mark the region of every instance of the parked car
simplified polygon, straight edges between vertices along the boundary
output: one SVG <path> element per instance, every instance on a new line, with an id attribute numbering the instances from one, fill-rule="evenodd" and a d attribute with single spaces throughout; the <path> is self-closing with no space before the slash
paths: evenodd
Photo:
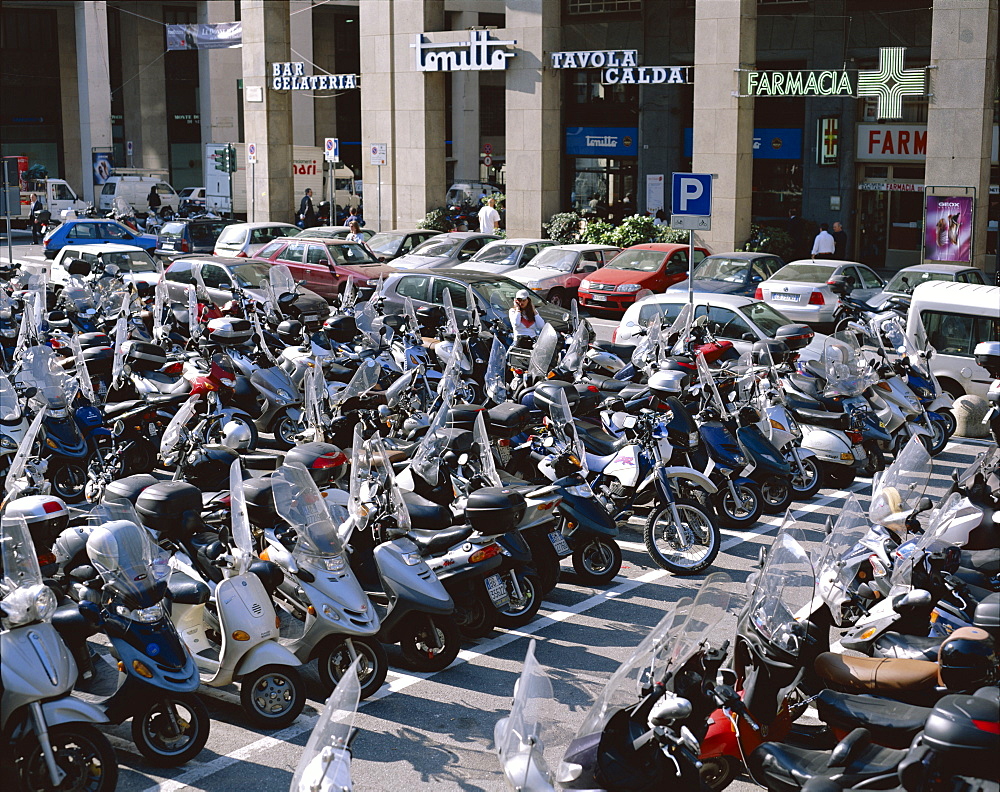
<path id="1" fill-rule="evenodd" d="M 266 292 L 260 287 L 261 281 L 267 281 L 270 267 L 264 262 L 213 256 L 189 256 L 174 259 L 165 270 L 164 277 L 171 300 L 186 304 L 189 286 L 195 285 L 194 267 L 200 267 L 201 278 L 213 303 L 220 307 L 232 300 L 232 284 L 236 283 L 245 290 L 248 295 L 260 301 L 266 300 Z M 326 317 L 329 312 L 329 305 L 320 295 L 299 286 L 300 296 L 296 304 L 306 317 Z"/>
<path id="2" fill-rule="evenodd" d="M 247 257 L 255 255 L 261 248 L 276 239 L 296 235 L 300 229 L 291 224 L 278 222 L 274 223 L 258 222 L 254 223 L 238 223 L 226 227 L 217 239 L 213 255 L 227 257 Z"/>
<path id="3" fill-rule="evenodd" d="M 302 236 L 314 239 L 342 239 L 352 232 L 348 226 L 317 226 L 300 230 L 296 236 Z M 361 227 L 360 232 L 366 242 L 377 233 L 373 230 Z"/>
<path id="4" fill-rule="evenodd" d="M 51 229 L 43 238 L 44 256 L 48 259 L 54 259 L 61 248 L 68 244 L 76 246 L 92 244 L 119 243 L 139 247 L 151 253 L 156 250 L 157 240 L 156 236 L 139 233 L 114 220 L 104 219 L 76 219 L 67 221 Z"/>
<path id="5" fill-rule="evenodd" d="M 452 184 L 447 193 L 445 199 L 445 206 L 479 206 L 483 204 L 483 199 L 502 194 L 502 190 L 498 186 L 482 182 L 458 182 Z"/>
<path id="6" fill-rule="evenodd" d="M 576 297 L 580 283 L 584 277 L 602 267 L 622 250 L 616 247 L 590 244 L 553 245 L 544 249 L 525 267 L 511 271 L 508 276 L 542 295 L 550 302 L 560 307 L 568 307 L 572 299 Z"/>
<path id="7" fill-rule="evenodd" d="M 387 313 L 401 313 L 404 307 L 404 298 L 409 297 L 416 309 L 426 306 L 441 306 L 445 290 L 449 292 L 460 322 L 467 316 L 467 286 L 475 293 L 479 309 L 486 321 L 499 319 L 509 328 L 509 311 L 513 306 L 513 300 L 518 291 L 524 288 L 520 283 L 504 276 L 464 271 L 455 268 L 446 270 L 395 272 L 383 283 L 384 309 Z M 569 330 L 569 313 L 549 303 L 536 294 L 529 293 L 535 310 L 558 330 L 565 332 Z"/>
<path id="8" fill-rule="evenodd" d="M 313 239 L 297 236 L 275 240 L 260 250 L 255 258 L 270 263 L 281 263 L 287 266 L 296 280 L 304 280 L 309 288 L 329 300 L 337 296 L 350 279 L 358 289 L 376 286 L 379 278 L 387 275 L 395 270 L 379 261 L 363 244 L 328 238 Z"/>
<path id="9" fill-rule="evenodd" d="M 854 289 L 851 296 L 861 300 L 867 300 L 882 290 L 885 284 L 877 274 L 865 265 L 853 262 L 833 260 L 799 260 L 786 265 L 757 287 L 755 297 L 777 307 L 794 321 L 827 326 L 832 323 L 839 298 L 830 288 L 829 281 L 836 276 L 842 275 L 852 280 Z"/>
<path id="10" fill-rule="evenodd" d="M 189 210 L 204 210 L 206 207 L 206 187 L 188 187 L 183 189 L 178 193 L 179 207 L 180 211 Z"/>
<path id="11" fill-rule="evenodd" d="M 529 238 L 516 238 L 514 239 L 499 239 L 486 245 L 464 264 L 458 265 L 458 269 L 495 274 L 506 273 L 525 266 L 545 248 L 556 245 L 553 240 L 548 240 Z"/>
<path id="12" fill-rule="evenodd" d="M 177 220 L 166 223 L 157 235 L 158 243 L 155 253 L 162 258 L 169 258 L 188 253 L 213 253 L 217 241 L 224 228 L 236 224 L 233 220 L 213 218 L 202 218 L 187 220 Z"/>
<path id="13" fill-rule="evenodd" d="M 370 249 L 380 261 L 386 262 L 395 259 L 408 253 L 419 244 L 442 233 L 436 230 L 420 229 L 411 230 L 396 230 L 378 233 L 369 239 L 367 244 Z"/>
<path id="14" fill-rule="evenodd" d="M 749 351 L 757 340 L 773 338 L 777 329 L 794 321 L 768 304 L 747 296 L 701 292 L 694 294 L 695 317 L 706 316 L 711 330 L 718 338 L 730 341 L 741 354 Z M 657 316 L 663 316 L 672 321 L 688 301 L 687 293 L 669 291 L 665 294 L 652 296 L 631 306 L 627 309 L 613 335 L 613 343 L 629 351 L 637 342 L 640 330 L 644 328 Z M 826 337 L 818 332 L 808 346 L 799 352 L 804 359 L 820 358 Z"/>
<path id="15" fill-rule="evenodd" d="M 757 286 L 784 266 L 784 262 L 778 257 L 772 254 L 755 252 L 735 252 L 709 255 L 695 267 L 693 274 L 694 292 L 704 292 L 738 294 L 753 296 Z M 689 285 L 686 278 L 680 282 L 669 287 L 668 292 L 681 291 L 687 292 Z"/>
<path id="16" fill-rule="evenodd" d="M 75 245 L 70 243 L 60 250 L 51 264 L 49 280 L 54 284 L 64 284 L 69 281 L 68 267 L 70 262 L 79 258 L 93 267 L 99 263 L 107 266 L 112 264 L 116 266 L 125 281 L 155 285 L 161 277 L 162 265 L 158 265 L 146 250 L 132 245 L 113 244 Z"/>
<path id="17" fill-rule="evenodd" d="M 179 207 L 179 197 L 172 187 L 159 176 L 126 174 L 128 175 L 111 175 L 103 185 L 98 200 L 98 209 L 107 213 L 114 208 L 115 198 L 122 198 L 138 214 L 144 214 L 149 210 L 148 198 L 151 188 L 155 187 L 162 206 L 169 206 L 175 213 Z"/>
<path id="18" fill-rule="evenodd" d="M 584 279 L 579 286 L 579 301 L 582 306 L 604 310 L 625 310 L 632 304 L 649 295 L 663 292 L 670 286 L 686 279 L 688 270 L 688 246 L 679 244 L 649 243 L 626 248 L 594 275 Z M 695 265 L 710 253 L 706 248 L 694 248 Z"/>
<path id="19" fill-rule="evenodd" d="M 393 261 L 392 266 L 397 269 L 434 269 L 451 267 L 467 261 L 485 245 L 497 239 L 496 236 L 474 232 L 453 232 L 432 237 L 414 248 L 411 252 Z"/>
<path id="20" fill-rule="evenodd" d="M 909 297 L 920 283 L 939 281 L 978 284 L 986 284 L 983 274 L 979 269 L 965 265 L 928 263 L 904 268 L 891 277 L 883 290 L 866 301 L 877 308 L 894 296 Z"/>

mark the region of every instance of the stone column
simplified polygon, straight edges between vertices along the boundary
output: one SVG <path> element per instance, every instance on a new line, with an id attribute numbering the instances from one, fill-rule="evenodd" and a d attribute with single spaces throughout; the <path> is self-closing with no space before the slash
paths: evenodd
<path id="1" fill-rule="evenodd" d="M 170 164 L 167 131 L 166 90 L 163 50 L 164 42 L 164 26 L 128 13 L 120 13 L 122 52 L 122 66 L 124 113 L 124 139 L 133 142 L 134 151 L 131 163 L 127 161 L 122 164 L 128 167 L 160 169 L 166 174 Z"/>
<path id="2" fill-rule="evenodd" d="M 455 181 L 479 180 L 480 136 L 480 72 L 472 71 L 457 71 L 451 73 L 452 87 L 452 156 L 455 161 Z M 474 11 L 462 11 L 456 13 L 454 26 L 458 31 L 478 26 L 478 13 Z"/>
<path id="3" fill-rule="evenodd" d="M 360 4 L 363 169 L 365 216 L 369 227 L 386 229 L 411 226 L 424 217 L 429 208 L 440 205 L 446 191 L 444 153 L 444 73 L 427 73 L 416 70 L 415 34 L 441 30 L 444 19 L 444 0 L 367 0 Z M 382 167 L 381 216 L 378 211 L 378 187 L 377 168 L 369 163 L 371 146 L 378 143 L 387 144 L 387 166 Z"/>
<path id="4" fill-rule="evenodd" d="M 96 202 L 93 180 L 92 151 L 94 147 L 111 147 L 112 141 L 107 11 L 107 3 L 103 0 L 77 0 L 74 5 L 77 64 L 77 86 L 79 113 L 80 145 L 80 155 L 83 166 L 83 181 L 82 188 L 84 200 Z"/>
<path id="5" fill-rule="evenodd" d="M 314 61 L 312 0 L 290 0 L 290 38 L 292 53 L 289 60 L 305 62 L 305 74 L 315 74 L 320 73 L 311 65 Z M 314 99 L 310 91 L 293 91 L 291 96 L 293 145 L 306 146 L 317 146 L 315 124 Z M 314 202 L 319 204 L 319 199 Z"/>
<path id="6" fill-rule="evenodd" d="M 242 50 L 238 48 L 204 49 L 198 51 L 199 77 L 199 111 L 202 144 L 238 142 L 239 95 L 237 81 L 242 69 Z M 197 7 L 197 19 L 200 24 L 230 22 L 236 21 L 236 8 L 233 0 L 200 0 Z"/>
<path id="7" fill-rule="evenodd" d="M 84 181 L 92 181 L 88 164 L 90 160 L 81 161 L 80 114 L 79 98 L 76 89 L 72 87 L 77 81 L 77 67 L 75 21 L 74 10 L 69 7 L 57 7 L 56 11 L 58 51 L 58 61 L 61 89 L 60 93 L 62 122 L 62 156 L 64 164 L 63 175 L 72 188 L 83 196 Z"/>
<path id="8" fill-rule="evenodd" d="M 930 89 L 933 95 L 928 108 L 925 183 L 927 187 L 973 187 L 976 193 L 972 242 L 973 264 L 983 270 L 987 269 L 986 243 L 989 199 L 990 161 L 994 98 L 997 88 L 998 29 L 998 0 L 934 0 L 931 49 L 931 66 Z"/>
<path id="9" fill-rule="evenodd" d="M 317 8 L 312 13 L 317 15 L 312 31 L 313 51 L 313 59 L 316 64 L 313 74 L 331 73 L 338 74 L 334 24 L 342 21 L 345 17 L 331 13 L 324 13 Z M 322 145 L 325 137 L 338 137 L 337 128 L 337 106 L 338 100 L 333 92 L 323 92 L 323 98 L 314 102 L 314 141 L 311 145 Z"/>
<path id="10" fill-rule="evenodd" d="M 506 120 L 506 229 L 508 237 L 539 236 L 543 233 L 540 225 L 560 210 L 561 106 L 561 83 L 559 71 L 546 68 L 545 53 L 560 50 L 560 0 L 506 0 L 506 30 L 496 32 L 503 40 L 516 40 L 516 57 L 509 59 L 507 69 Z"/>
<path id="11" fill-rule="evenodd" d="M 730 251 L 747 239 L 750 231 L 752 182 L 753 100 L 733 97 L 737 84 L 736 68 L 753 68 L 756 48 L 756 0 L 699 0 L 695 5 L 695 54 L 693 132 L 693 172 L 718 174 L 713 181 L 713 230 L 695 236 L 714 252 Z"/>
<path id="12" fill-rule="evenodd" d="M 271 89 L 270 63 L 290 61 L 290 33 L 289 0 L 242 0 L 242 15 L 243 33 L 242 60 L 244 86 L 244 116 L 245 142 L 256 142 L 258 152 L 256 168 L 247 167 L 247 208 L 249 221 L 291 221 L 298 206 L 298 196 L 294 196 L 291 176 L 292 142 L 292 127 L 290 91 Z"/>

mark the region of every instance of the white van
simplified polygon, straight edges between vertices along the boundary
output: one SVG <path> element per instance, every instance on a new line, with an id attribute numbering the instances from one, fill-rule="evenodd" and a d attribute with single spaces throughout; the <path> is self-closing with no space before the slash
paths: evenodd
<path id="1" fill-rule="evenodd" d="M 984 341 L 1000 341 L 1000 287 L 987 285 L 953 282 L 928 282 L 919 285 L 913 290 L 907 323 L 907 333 L 918 348 L 923 349 L 928 342 L 935 352 L 930 361 L 932 369 L 942 388 L 953 397 L 970 394 L 985 398 L 993 378 L 975 362 L 974 351 L 977 344 Z"/>
<path id="2" fill-rule="evenodd" d="M 155 187 L 161 201 L 161 206 L 169 206 L 176 212 L 179 208 L 180 199 L 172 187 L 158 175 L 124 174 L 120 171 L 115 171 L 103 186 L 99 198 L 98 208 L 103 211 L 112 211 L 115 197 L 123 197 L 137 214 L 145 214 L 148 210 L 148 197 L 151 187 Z"/>

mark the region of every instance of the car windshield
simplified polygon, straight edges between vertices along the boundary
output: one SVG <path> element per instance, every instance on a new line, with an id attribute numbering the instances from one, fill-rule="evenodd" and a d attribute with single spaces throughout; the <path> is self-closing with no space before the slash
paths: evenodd
<path id="1" fill-rule="evenodd" d="M 259 288 L 260 282 L 269 278 L 270 266 L 259 262 L 249 262 L 229 267 L 238 284 L 243 288 Z"/>
<path id="2" fill-rule="evenodd" d="M 229 226 L 221 233 L 217 242 L 220 244 L 242 244 L 246 238 L 247 230 L 246 226 Z"/>
<path id="3" fill-rule="evenodd" d="M 145 251 L 137 250 L 125 252 L 108 252 L 101 254 L 99 258 L 106 268 L 110 264 L 116 265 L 121 272 L 140 273 L 157 273 L 157 268 L 151 257 Z"/>
<path id="4" fill-rule="evenodd" d="M 430 257 L 449 257 L 455 254 L 464 241 L 461 239 L 447 239 L 441 240 L 435 239 L 431 239 L 413 248 L 410 255 L 416 255 Z"/>
<path id="5" fill-rule="evenodd" d="M 181 190 L 179 194 L 178 194 L 180 198 L 184 198 L 189 197 L 194 194 L 196 188 L 192 188 L 188 187 L 190 188 L 185 188 Z"/>
<path id="6" fill-rule="evenodd" d="M 507 279 L 477 281 L 472 288 L 493 305 L 503 305 L 512 307 L 515 295 L 520 291 L 524 290 L 523 284 Z M 543 299 L 533 292 L 528 292 L 533 306 L 537 309 L 547 304 Z"/>
<path id="7" fill-rule="evenodd" d="M 368 246 L 377 254 L 392 255 L 398 250 L 405 234 L 379 233 L 373 236 L 368 242 Z"/>
<path id="8" fill-rule="evenodd" d="M 557 248 L 548 248 L 540 252 L 530 263 L 530 267 L 541 268 L 548 268 L 557 270 L 563 272 L 572 272 L 579 256 L 579 252 L 570 250 L 561 250 Z"/>
<path id="9" fill-rule="evenodd" d="M 921 271 L 912 269 L 898 272 L 889 282 L 885 288 L 886 292 L 897 294 L 910 295 L 918 284 L 933 281 L 951 281 L 955 278 L 949 273 Z"/>
<path id="10" fill-rule="evenodd" d="M 780 327 L 790 324 L 792 321 L 768 304 L 761 302 L 754 302 L 739 308 L 740 312 L 748 318 L 750 322 L 762 331 L 767 337 L 772 338 Z"/>
<path id="11" fill-rule="evenodd" d="M 342 244 L 331 244 L 327 245 L 331 258 L 334 263 L 346 264 L 375 264 L 379 263 L 377 259 L 373 257 L 365 247 L 360 244 L 354 243 L 344 243 Z"/>
<path id="12" fill-rule="evenodd" d="M 664 253 L 660 251 L 642 250 L 625 250 L 607 264 L 605 268 L 612 269 L 627 270 L 645 272 L 655 272 L 660 268 L 665 257 Z"/>
<path id="13" fill-rule="evenodd" d="M 193 223 L 189 225 L 189 229 L 192 243 L 196 245 L 205 246 L 210 246 L 214 244 L 224 228 L 231 224 L 227 221 L 222 220 L 218 221 Z"/>
<path id="14" fill-rule="evenodd" d="M 771 281 L 781 281 L 811 283 L 824 283 L 833 275 L 835 267 L 809 262 L 789 264 L 778 270 L 772 277 Z"/>
<path id="15" fill-rule="evenodd" d="M 745 281 L 748 262 L 744 260 L 735 260 L 722 258 L 708 257 L 696 267 L 693 274 L 695 280 L 705 280 L 722 281 L 732 283 L 740 283 Z"/>
<path id="16" fill-rule="evenodd" d="M 474 255 L 471 260 L 476 262 L 496 264 L 513 264 L 517 257 L 520 250 L 520 246 L 507 244 L 492 244 L 485 247 Z"/>

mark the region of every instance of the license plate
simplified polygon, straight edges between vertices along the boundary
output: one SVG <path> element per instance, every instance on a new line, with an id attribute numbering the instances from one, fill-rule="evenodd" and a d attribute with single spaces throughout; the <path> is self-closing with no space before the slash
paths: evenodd
<path id="1" fill-rule="evenodd" d="M 565 539 L 559 531 L 551 531 L 548 535 L 550 541 L 557 554 L 561 557 L 570 555 L 572 552 Z"/>
<path id="2" fill-rule="evenodd" d="M 608 302 L 608 296 L 599 294 L 593 294 L 592 297 L 594 301 L 601 302 Z"/>
<path id="3" fill-rule="evenodd" d="M 771 298 L 777 301 L 798 302 L 799 298 L 799 295 L 793 294 L 777 293 L 771 292 Z"/>
<path id="4" fill-rule="evenodd" d="M 499 573 L 487 577 L 485 580 L 487 591 L 494 605 L 498 609 L 502 609 L 509 605 L 510 601 L 506 585 Z"/>
<path id="5" fill-rule="evenodd" d="M 157 432 L 156 429 L 156 425 L 155 423 L 151 423 L 150 422 L 148 431 L 151 436 L 156 436 Z"/>
<path id="6" fill-rule="evenodd" d="M 318 315 L 304 315 L 302 318 L 304 322 L 314 322 L 318 319 Z"/>

